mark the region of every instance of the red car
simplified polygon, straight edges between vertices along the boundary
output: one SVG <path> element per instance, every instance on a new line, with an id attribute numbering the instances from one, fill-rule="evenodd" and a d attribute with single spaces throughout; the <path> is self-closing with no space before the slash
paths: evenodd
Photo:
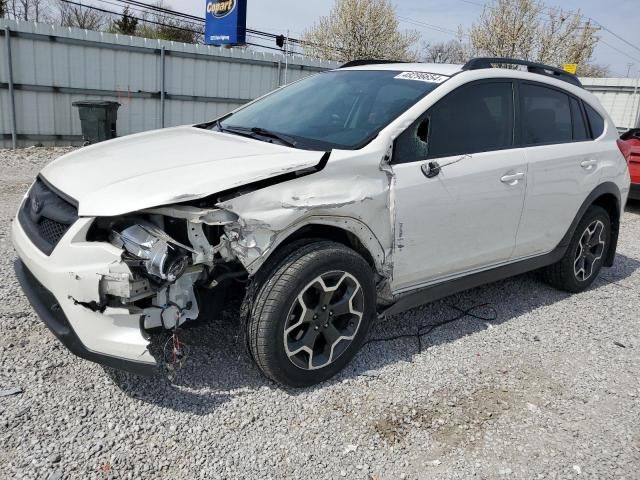
<path id="1" fill-rule="evenodd" d="M 620 148 L 628 163 L 631 179 L 631 187 L 629 195 L 629 199 L 640 200 L 640 128 L 631 129 L 621 135 L 618 143 Z"/>

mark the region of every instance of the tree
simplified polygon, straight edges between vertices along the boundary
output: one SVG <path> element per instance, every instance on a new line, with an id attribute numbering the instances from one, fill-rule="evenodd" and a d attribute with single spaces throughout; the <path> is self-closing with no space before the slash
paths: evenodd
<path id="1" fill-rule="evenodd" d="M 601 78 L 610 76 L 611 72 L 609 66 L 596 64 L 592 63 L 586 63 L 586 64 L 578 66 L 577 73 L 578 76 L 585 77 Z"/>
<path id="2" fill-rule="evenodd" d="M 429 63 L 447 63 L 460 64 L 465 63 L 468 58 L 464 46 L 460 40 L 451 40 L 450 41 L 431 44 L 424 44 L 423 47 L 424 52 L 422 60 Z"/>
<path id="3" fill-rule="evenodd" d="M 48 0 L 0 0 L 2 13 L 0 16 L 19 20 L 32 21 L 49 21 L 49 9 Z"/>
<path id="4" fill-rule="evenodd" d="M 589 19 L 585 20 L 579 10 L 575 12 L 546 7 L 540 0 L 494 0 L 483 11 L 478 22 L 473 24 L 469 32 L 470 48 L 470 56 L 480 55 L 517 58 L 558 66 L 568 63 L 576 63 L 586 71 L 596 45 L 599 39 L 596 34 L 598 29 Z"/>
<path id="5" fill-rule="evenodd" d="M 329 15 L 321 18 L 314 26 L 303 34 L 304 48 L 306 54 L 319 58 L 344 62 L 352 60 L 369 58 L 401 60 L 416 60 L 416 54 L 411 49 L 419 39 L 419 34 L 414 31 L 400 32 L 396 12 L 390 0 L 336 0 L 333 8 Z"/>
<path id="6" fill-rule="evenodd" d="M 89 30 L 98 30 L 102 27 L 106 20 L 106 19 L 101 12 L 88 8 L 63 2 L 59 2 L 59 25 L 66 27 L 74 27 Z"/>
<path id="7" fill-rule="evenodd" d="M 130 15 L 130 11 L 127 5 L 123 11 L 122 17 L 113 21 L 111 29 L 113 33 L 119 33 L 127 35 L 135 35 L 138 23 L 138 19 L 134 18 Z"/>
<path id="8" fill-rule="evenodd" d="M 203 37 L 202 27 L 197 26 L 192 23 L 175 19 L 175 17 L 157 12 L 155 12 L 150 15 L 144 14 L 141 24 L 137 26 L 136 35 L 148 38 L 152 38 L 164 40 L 168 40 L 186 43 L 198 43 Z M 160 0 L 153 5 L 157 7 L 166 8 L 162 0 Z"/>

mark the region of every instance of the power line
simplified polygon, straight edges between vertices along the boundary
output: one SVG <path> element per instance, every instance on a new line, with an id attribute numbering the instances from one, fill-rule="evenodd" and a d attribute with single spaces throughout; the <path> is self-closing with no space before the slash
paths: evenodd
<path id="1" fill-rule="evenodd" d="M 174 25 L 132 15 L 127 16 L 140 22 L 187 32 L 199 35 L 205 33 L 201 30 L 198 30 L 179 25 Z M 118 12 L 101 8 L 96 6 L 83 4 L 70 0 L 60 0 L 61 2 L 77 6 L 81 8 L 85 8 L 116 16 L 121 16 L 123 12 Z M 244 42 L 248 45 L 276 51 L 281 52 L 283 51 L 279 48 L 252 42 Z M 113 6 L 114 4 L 105 0 L 100 0 Z M 136 10 L 142 13 L 150 13 L 140 10 Z"/>
<path id="2" fill-rule="evenodd" d="M 141 22 L 148 23 L 160 26 L 168 27 L 176 29 L 193 33 L 201 34 L 204 32 L 175 25 L 172 25 L 148 19 L 138 17 L 131 15 L 127 15 L 131 18 L 137 20 Z M 115 12 L 111 10 L 103 9 L 95 6 L 83 4 L 70 0 L 59 0 L 61 2 L 93 10 L 118 16 L 123 15 L 119 12 Z"/>
<path id="3" fill-rule="evenodd" d="M 437 31 L 441 33 L 449 34 L 454 36 L 458 35 L 458 32 L 450 29 L 448 29 L 424 22 L 404 17 L 398 16 L 397 18 L 401 21 L 407 23 L 412 24 L 416 26 L 419 26 Z"/>
<path id="4" fill-rule="evenodd" d="M 605 41 L 601 39 L 600 38 L 600 42 L 612 49 L 617 51 L 618 52 L 635 61 L 640 63 L 640 59 L 637 58 L 629 54 Z"/>
<path id="5" fill-rule="evenodd" d="M 138 0 L 114 0 L 127 6 L 134 6 L 145 9 L 142 13 L 160 13 L 171 16 L 179 17 L 191 21 L 200 25 L 204 25 L 205 21 L 203 18 L 194 15 L 160 6 L 147 4 Z M 243 31 L 247 34 L 253 34 L 268 39 L 275 40 L 279 35 L 277 34 L 245 27 Z M 322 46 L 315 43 L 306 41 L 291 37 L 288 37 L 288 43 L 294 45 L 317 47 Z M 249 42 L 244 42 L 250 45 L 263 47 L 268 49 L 282 52 L 281 48 L 272 47 L 264 45 L 253 44 Z M 337 51 L 343 51 L 343 49 L 336 47 L 330 47 Z M 107 3 L 110 3 L 106 0 L 97 0 Z"/>
<path id="6" fill-rule="evenodd" d="M 633 44 L 611 30 L 600 23 L 589 17 L 587 18 L 589 18 L 600 27 L 611 34 L 619 40 L 637 50 L 640 52 L 640 47 L 637 46 Z"/>
<path id="7" fill-rule="evenodd" d="M 469 0 L 459 0 L 465 3 L 477 6 L 484 7 L 482 8 L 486 7 L 486 4 L 473 1 Z"/>
<path id="8" fill-rule="evenodd" d="M 130 6 L 134 6 L 145 9 L 147 11 L 166 14 L 170 16 L 183 18 L 187 20 L 190 20 L 199 24 L 204 24 L 205 20 L 201 17 L 183 12 L 156 5 L 149 4 L 136 0 L 114 0 L 120 3 Z M 244 27 L 245 33 L 250 33 L 262 36 L 266 38 L 274 39 L 279 35 L 272 33 L 258 30 Z M 289 43 L 303 44 L 304 42 L 295 38 L 289 37 Z M 97 0 L 104 2 L 107 0 Z"/>

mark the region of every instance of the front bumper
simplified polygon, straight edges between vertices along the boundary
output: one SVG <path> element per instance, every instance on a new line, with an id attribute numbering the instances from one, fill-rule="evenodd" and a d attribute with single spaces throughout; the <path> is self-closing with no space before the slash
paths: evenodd
<path id="1" fill-rule="evenodd" d="M 628 198 L 634 200 L 640 200 L 640 183 L 633 184 L 633 182 L 630 186 L 630 190 L 629 193 Z"/>
<path id="2" fill-rule="evenodd" d="M 46 255 L 32 243 L 17 219 L 12 222 L 12 240 L 19 257 L 16 267 L 16 273 L 26 295 L 36 312 L 67 348 L 80 357 L 99 363 L 138 374 L 150 375 L 157 371 L 155 359 L 148 350 L 148 342 L 141 327 L 141 315 L 133 313 L 127 309 L 107 307 L 102 312 L 88 305 L 100 302 L 99 289 L 100 281 L 121 266 L 120 250 L 108 244 L 85 241 L 92 219 L 80 218 L 67 231 L 50 255 Z"/>
<path id="3" fill-rule="evenodd" d="M 24 292 L 35 311 L 53 333 L 71 352 L 79 357 L 114 368 L 127 371 L 135 374 L 149 376 L 157 372 L 155 365 L 150 363 L 128 360 L 93 351 L 86 348 L 73 329 L 53 294 L 40 283 L 26 267 L 22 261 L 18 259 L 14 263 L 14 267 L 17 278 Z"/>

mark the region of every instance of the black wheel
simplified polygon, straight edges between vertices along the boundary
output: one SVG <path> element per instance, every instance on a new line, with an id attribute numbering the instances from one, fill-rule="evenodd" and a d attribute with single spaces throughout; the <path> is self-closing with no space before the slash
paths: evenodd
<path id="1" fill-rule="evenodd" d="M 610 244 L 611 221 L 607 211 L 600 207 L 593 205 L 587 211 L 578 226 L 564 256 L 559 262 L 544 269 L 543 276 L 548 283 L 557 288 L 571 292 L 581 292 L 591 285 L 597 276 L 602 266 Z"/>
<path id="2" fill-rule="evenodd" d="M 284 385 L 295 387 L 305 387 L 324 381 L 338 372 L 352 359 L 365 339 L 375 311 L 375 287 L 372 270 L 366 261 L 354 251 L 338 243 L 326 241 L 317 241 L 303 246 L 289 254 L 275 265 L 257 287 L 248 321 L 247 333 L 249 350 L 257 365 L 266 376 Z"/>

